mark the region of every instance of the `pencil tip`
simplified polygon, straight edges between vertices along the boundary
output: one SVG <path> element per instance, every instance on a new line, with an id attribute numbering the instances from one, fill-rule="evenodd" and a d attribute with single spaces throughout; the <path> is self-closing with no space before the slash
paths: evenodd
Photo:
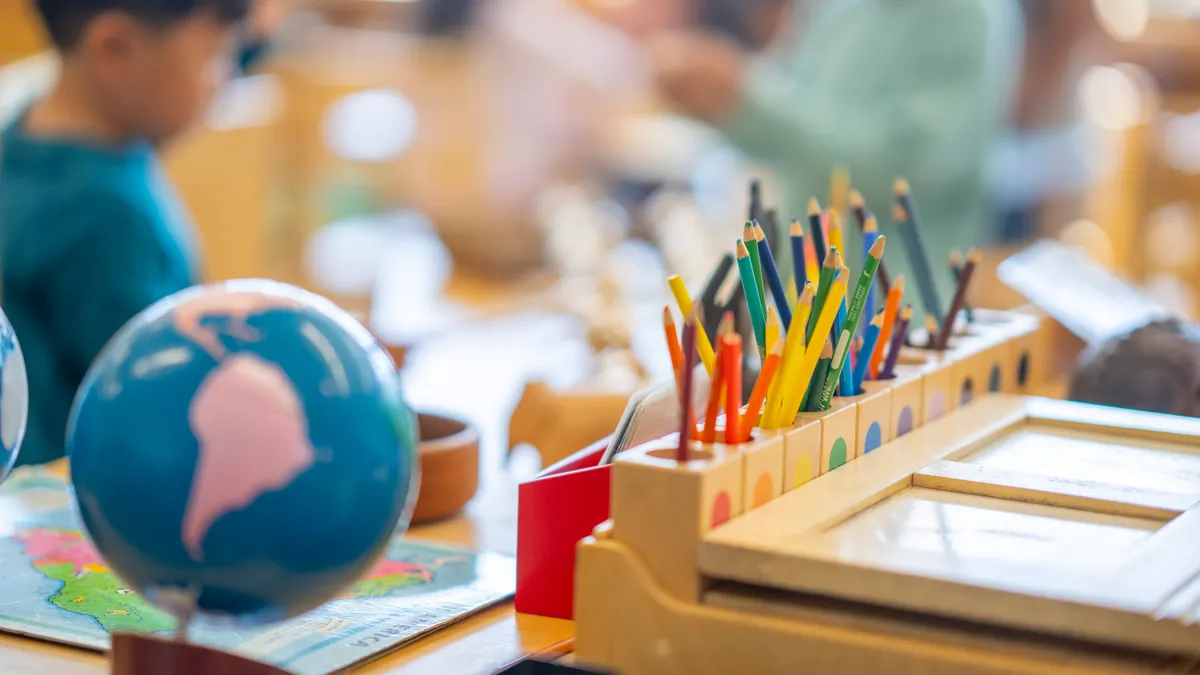
<path id="1" fill-rule="evenodd" d="M 936 333 L 938 329 L 938 324 L 936 318 L 930 314 L 925 314 L 925 320 L 926 328 L 931 335 Z"/>
<path id="2" fill-rule="evenodd" d="M 866 204 L 860 191 L 855 188 L 851 188 L 848 193 L 848 202 L 850 206 L 857 209 L 862 207 Z"/>
<path id="3" fill-rule="evenodd" d="M 961 266 L 963 261 L 963 255 L 958 249 L 951 249 L 948 255 L 949 264 L 953 267 Z"/>
<path id="4" fill-rule="evenodd" d="M 765 241 L 766 237 L 763 228 L 756 221 L 754 227 L 754 233 L 756 241 Z"/>
<path id="5" fill-rule="evenodd" d="M 798 304 L 811 304 L 813 301 L 815 293 L 812 282 L 806 282 L 804 287 L 798 299 Z"/>
<path id="6" fill-rule="evenodd" d="M 885 248 L 886 240 L 886 236 L 880 235 L 870 249 L 868 254 L 872 257 L 877 258 L 881 257 Z"/>
<path id="7" fill-rule="evenodd" d="M 881 311 L 876 313 L 875 317 L 871 320 L 870 325 L 874 326 L 881 327 L 884 321 L 884 313 L 881 309 Z"/>
<path id="8" fill-rule="evenodd" d="M 978 265 L 977 264 L 981 262 L 982 256 L 982 252 L 977 248 L 973 248 L 968 254 L 967 259 L 969 263 Z"/>
<path id="9" fill-rule="evenodd" d="M 820 358 L 824 359 L 828 359 L 832 358 L 833 354 L 833 347 L 832 343 L 828 337 L 827 337 L 820 353 Z"/>
<path id="10" fill-rule="evenodd" d="M 898 203 L 892 205 L 892 219 L 897 222 L 906 221 L 908 220 L 908 212 L 903 206 Z"/>
<path id="11" fill-rule="evenodd" d="M 904 196 L 909 194 L 910 190 L 909 184 L 905 178 L 896 178 L 893 183 L 893 189 L 896 196 Z"/>
<path id="12" fill-rule="evenodd" d="M 819 215 L 821 210 L 820 205 L 817 199 L 814 197 L 809 199 L 808 206 L 808 214 L 811 218 L 811 216 Z"/>
<path id="13" fill-rule="evenodd" d="M 785 343 L 785 339 L 776 339 L 769 352 L 770 355 L 778 356 L 782 356 L 784 349 Z"/>
<path id="14" fill-rule="evenodd" d="M 864 221 L 863 228 L 863 232 L 865 233 L 878 231 L 878 226 L 876 217 L 872 214 L 868 214 Z"/>
<path id="15" fill-rule="evenodd" d="M 844 284 L 848 283 L 849 271 L 849 267 L 842 267 L 838 273 L 835 279 L 834 283 Z"/>
<path id="16" fill-rule="evenodd" d="M 900 318 L 904 320 L 911 320 L 912 315 L 913 311 L 911 305 L 905 305 L 901 310 L 900 314 Z"/>
<path id="17" fill-rule="evenodd" d="M 794 219 L 791 224 L 790 233 L 790 237 L 803 237 L 803 225 L 798 219 Z"/>
<path id="18" fill-rule="evenodd" d="M 743 231 L 743 240 L 748 241 L 754 241 L 754 222 L 748 221 L 744 224 Z"/>
<path id="19" fill-rule="evenodd" d="M 674 319 L 669 306 L 665 305 L 663 309 L 663 317 L 664 323 L 674 323 Z"/>
<path id="20" fill-rule="evenodd" d="M 832 230 L 841 228 L 840 215 L 837 210 L 832 208 L 828 210 L 829 216 L 829 228 Z"/>
<path id="21" fill-rule="evenodd" d="M 737 258 L 740 260 L 748 257 L 749 255 L 748 249 L 744 243 L 743 239 L 738 239 L 736 245 Z"/>

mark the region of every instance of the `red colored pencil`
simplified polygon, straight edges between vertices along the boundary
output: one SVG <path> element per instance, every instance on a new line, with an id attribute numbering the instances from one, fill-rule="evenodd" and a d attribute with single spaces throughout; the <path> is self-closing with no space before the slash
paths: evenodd
<path id="1" fill-rule="evenodd" d="M 684 360 L 683 353 L 673 316 L 668 306 L 664 306 L 663 315 L 663 321 L 664 333 L 671 361 L 676 384 L 678 388 L 681 384 L 681 379 L 684 366 Z"/>
<path id="2" fill-rule="evenodd" d="M 749 398 L 746 414 L 742 419 L 739 434 L 740 442 L 748 442 L 751 437 L 752 430 L 758 424 L 763 405 L 781 361 L 785 340 L 777 339 L 763 364 Z"/>
<path id="3" fill-rule="evenodd" d="M 740 410 L 742 402 L 741 396 L 742 360 L 742 336 L 732 332 L 721 339 L 722 355 L 724 371 L 724 380 L 726 420 L 725 443 L 730 444 L 737 444 L 740 439 Z"/>

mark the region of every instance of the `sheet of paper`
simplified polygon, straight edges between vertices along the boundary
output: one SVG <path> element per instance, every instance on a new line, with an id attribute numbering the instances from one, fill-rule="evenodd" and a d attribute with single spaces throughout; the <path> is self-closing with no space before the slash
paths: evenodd
<path id="1" fill-rule="evenodd" d="M 515 560 L 505 556 L 461 550 L 396 538 L 372 570 L 337 598 L 300 617 L 263 627 L 237 627 L 194 621 L 191 630 L 192 640 L 278 666 L 298 675 L 324 675 L 372 658 L 511 596 L 515 589 Z M 67 483 L 60 477 L 42 469 L 20 468 L 0 488 L 0 630 L 93 650 L 107 650 L 110 632 L 173 633 L 175 621 L 126 586 L 103 562 L 79 528 Z"/>

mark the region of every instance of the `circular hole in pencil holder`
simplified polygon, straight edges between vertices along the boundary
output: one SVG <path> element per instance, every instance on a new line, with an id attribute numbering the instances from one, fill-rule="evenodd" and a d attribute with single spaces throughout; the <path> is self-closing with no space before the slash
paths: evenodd
<path id="1" fill-rule="evenodd" d="M 968 378 L 963 381 L 960 396 L 960 405 L 966 405 L 972 401 L 974 393 L 974 384 L 972 378 Z"/>
<path id="2" fill-rule="evenodd" d="M 1029 352 L 1022 352 L 1019 359 L 1016 377 L 1018 386 L 1024 387 L 1027 383 L 1029 372 Z"/>
<path id="3" fill-rule="evenodd" d="M 688 450 L 688 461 L 706 461 L 711 460 L 715 457 L 713 451 L 705 447 L 701 447 L 697 442 L 689 443 Z M 649 456 L 660 459 L 675 460 L 677 456 L 677 448 L 673 447 L 665 447 L 651 450 L 647 452 Z"/>

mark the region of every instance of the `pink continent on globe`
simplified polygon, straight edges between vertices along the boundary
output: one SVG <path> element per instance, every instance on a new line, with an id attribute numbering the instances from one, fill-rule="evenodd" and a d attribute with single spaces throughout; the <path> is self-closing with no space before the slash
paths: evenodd
<path id="1" fill-rule="evenodd" d="M 36 528 L 16 535 L 16 539 L 25 544 L 24 555 L 32 559 L 48 562 L 68 562 L 73 564 L 77 573 L 89 565 L 105 565 L 98 554 L 79 532 Z"/>
<path id="2" fill-rule="evenodd" d="M 199 452 L 182 526 L 182 540 L 192 558 L 202 560 L 202 544 L 209 529 L 222 515 L 246 508 L 262 494 L 284 488 L 314 463 L 316 454 L 308 435 L 307 419 L 299 395 L 281 368 L 252 353 L 241 352 L 227 357 L 207 376 L 198 389 L 189 411 L 190 425 L 198 441 Z"/>

